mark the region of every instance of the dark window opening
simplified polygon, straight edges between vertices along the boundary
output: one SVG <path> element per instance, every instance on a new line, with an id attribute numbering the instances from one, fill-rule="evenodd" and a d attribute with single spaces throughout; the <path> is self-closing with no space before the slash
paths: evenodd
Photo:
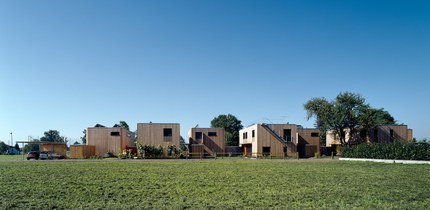
<path id="1" fill-rule="evenodd" d="M 254 139 L 255 135 L 255 130 L 252 130 L 252 136 Z"/>
<path id="2" fill-rule="evenodd" d="M 261 148 L 263 149 L 263 155 L 266 156 L 270 155 L 271 150 L 270 152 L 271 148 L 271 147 L 265 147 Z"/>
<path id="3" fill-rule="evenodd" d="M 394 137 L 394 133 L 393 129 L 390 129 L 390 138 L 393 139 Z"/>
<path id="4" fill-rule="evenodd" d="M 120 132 L 111 132 L 110 135 L 113 136 L 120 136 Z"/>
<path id="5" fill-rule="evenodd" d="M 208 132 L 208 136 L 217 136 L 217 132 Z"/>
<path id="6" fill-rule="evenodd" d="M 319 133 L 317 132 L 312 132 L 311 135 L 311 137 L 319 137 Z"/>
<path id="7" fill-rule="evenodd" d="M 164 127 L 163 132 L 164 137 L 171 137 L 172 135 L 172 128 L 165 128 Z"/>
<path id="8" fill-rule="evenodd" d="M 287 141 L 292 141 L 291 134 L 291 129 L 285 129 L 283 130 L 284 134 L 284 139 Z"/>
<path id="9" fill-rule="evenodd" d="M 198 139 L 202 139 L 202 135 L 203 137 L 202 132 L 196 132 L 195 134 L 195 138 Z"/>
<path id="10" fill-rule="evenodd" d="M 243 139 L 247 139 L 247 132 L 244 132 L 243 135 Z"/>

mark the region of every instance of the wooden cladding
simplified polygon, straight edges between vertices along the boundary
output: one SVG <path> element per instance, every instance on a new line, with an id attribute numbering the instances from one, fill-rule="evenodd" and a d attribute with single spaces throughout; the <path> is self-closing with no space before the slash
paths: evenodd
<path id="1" fill-rule="evenodd" d="M 179 149 L 180 129 L 180 125 L 177 123 L 138 123 L 137 128 L 137 137 L 138 135 L 137 142 L 143 145 L 149 145 L 166 147 L 169 145 L 174 145 Z"/>

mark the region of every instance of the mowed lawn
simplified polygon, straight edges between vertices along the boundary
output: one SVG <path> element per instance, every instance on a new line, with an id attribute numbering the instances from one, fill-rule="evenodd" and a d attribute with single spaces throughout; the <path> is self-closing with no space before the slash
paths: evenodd
<path id="1" fill-rule="evenodd" d="M 333 160 L 221 160 L 139 160 L 119 161 L 115 160 L 105 161 L 6 161 L 0 162 L 0 209 L 22 208 L 43 209 L 75 209 L 79 208 L 90 209 L 140 209 L 144 208 L 163 209 L 244 209 L 266 209 L 270 208 L 289 209 L 312 209 L 316 208 L 329 209 L 430 209 L 430 165 L 412 165 L 352 162 Z"/>

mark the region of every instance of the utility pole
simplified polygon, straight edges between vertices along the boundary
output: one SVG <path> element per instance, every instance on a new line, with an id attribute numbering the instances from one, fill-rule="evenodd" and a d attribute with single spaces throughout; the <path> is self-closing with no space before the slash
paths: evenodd
<path id="1" fill-rule="evenodd" d="M 12 132 L 10 133 L 11 137 L 10 143 L 9 150 L 7 151 L 11 152 L 11 149 L 10 148 L 14 146 L 12 145 L 13 141 L 13 133 Z"/>

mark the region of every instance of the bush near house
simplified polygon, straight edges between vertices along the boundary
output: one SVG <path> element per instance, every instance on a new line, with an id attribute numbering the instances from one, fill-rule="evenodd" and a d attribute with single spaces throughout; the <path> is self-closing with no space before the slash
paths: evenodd
<path id="1" fill-rule="evenodd" d="M 351 158 L 358 158 L 381 159 L 390 159 L 413 160 L 430 160 L 430 144 L 424 143 L 409 143 L 405 144 L 400 142 L 396 142 L 392 143 L 379 143 L 367 144 L 351 145 L 344 146 L 340 157 Z"/>

